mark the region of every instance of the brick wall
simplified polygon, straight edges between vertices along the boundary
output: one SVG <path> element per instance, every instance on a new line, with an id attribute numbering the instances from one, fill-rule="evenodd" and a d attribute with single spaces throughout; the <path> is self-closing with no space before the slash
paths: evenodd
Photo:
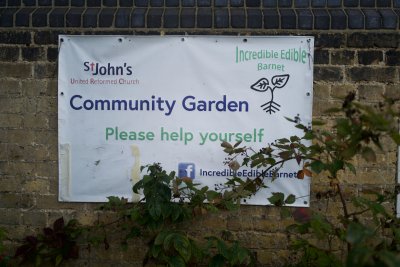
<path id="1" fill-rule="evenodd" d="M 89 224 L 112 215 L 94 210 L 98 205 L 87 203 L 58 203 L 57 198 L 58 187 L 57 166 L 57 39 L 59 34 L 181 34 L 276 35 L 315 35 L 314 102 L 313 117 L 331 120 L 322 113 L 326 108 L 338 106 L 341 98 L 351 91 L 356 91 L 358 99 L 365 103 L 375 104 L 382 100 L 382 95 L 399 97 L 400 70 L 399 27 L 400 1 L 371 0 L 305 0 L 284 1 L 258 0 L 134 0 L 87 0 L 38 0 L 8 1 L 0 0 L 0 226 L 7 229 L 11 238 L 7 243 L 10 250 L 17 245 L 19 239 L 50 224 L 58 217 L 75 218 L 84 223 Z M 237 212 L 208 215 L 193 226 L 192 230 L 217 234 L 227 228 L 245 245 L 255 251 L 261 264 L 267 266 L 279 266 L 291 259 L 284 227 L 293 221 L 281 218 L 279 209 L 274 207 L 244 206 Z M 367 194 L 372 190 L 393 190 L 396 174 L 396 147 L 387 141 L 388 148 L 378 154 L 377 163 L 367 164 L 360 159 L 356 159 L 358 175 L 343 175 L 345 197 Z M 106 253 L 102 248 L 82 251 L 80 261 L 69 264 L 73 266 L 140 266 L 145 250 L 145 244 L 130 244 L 128 251 L 123 254 L 115 241 Z M 339 213 L 339 199 L 327 200 L 320 193 L 326 191 L 327 185 L 321 177 L 314 177 L 312 184 L 312 209 L 326 212 L 333 217 Z"/>

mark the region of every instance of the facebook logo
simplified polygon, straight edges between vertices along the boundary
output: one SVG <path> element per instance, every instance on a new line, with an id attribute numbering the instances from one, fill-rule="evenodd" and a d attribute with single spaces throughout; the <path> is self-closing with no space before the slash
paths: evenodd
<path id="1" fill-rule="evenodd" d="M 192 179 L 196 178 L 195 177 L 195 164 L 193 163 L 179 163 L 178 166 L 178 174 L 179 178 L 188 177 Z"/>

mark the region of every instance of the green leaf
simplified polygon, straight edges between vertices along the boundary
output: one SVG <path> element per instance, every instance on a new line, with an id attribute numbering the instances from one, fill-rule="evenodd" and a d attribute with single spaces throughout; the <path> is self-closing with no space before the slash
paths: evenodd
<path id="1" fill-rule="evenodd" d="M 143 186 L 143 180 L 141 180 L 137 182 L 132 188 L 133 192 L 137 194 L 139 193 L 139 191 Z"/>
<path id="2" fill-rule="evenodd" d="M 352 222 L 351 222 L 348 227 L 346 235 L 346 240 L 351 244 L 357 244 L 362 243 L 362 242 L 373 234 L 373 231 L 367 228 L 361 224 L 360 223 Z"/>
<path id="3" fill-rule="evenodd" d="M 287 121 L 295 123 L 298 121 L 296 120 L 288 117 L 284 117 Z"/>
<path id="4" fill-rule="evenodd" d="M 313 172 L 317 173 L 317 174 L 321 172 L 325 169 L 325 164 L 322 162 L 318 160 L 314 160 L 316 161 L 311 162 L 310 166 Z"/>
<path id="5" fill-rule="evenodd" d="M 174 171 L 170 172 L 170 174 L 168 176 L 170 180 L 176 179 L 175 178 L 176 173 L 177 172 Z"/>
<path id="6" fill-rule="evenodd" d="M 279 153 L 278 152 L 279 157 L 283 159 L 284 160 L 286 160 L 290 158 L 293 153 L 293 151 L 283 151 Z"/>
<path id="7" fill-rule="evenodd" d="M 199 248 L 199 247 L 194 240 L 190 239 L 189 240 L 191 248 L 192 259 L 196 260 L 197 262 L 201 262 L 204 254 L 202 253 L 206 253 L 204 249 L 203 251 L 203 248 Z"/>
<path id="8" fill-rule="evenodd" d="M 369 207 L 374 214 L 380 214 L 387 215 L 387 213 L 383 205 L 380 204 L 375 201 L 371 201 L 367 199 L 361 198 L 359 200 L 364 203 L 367 207 Z"/>
<path id="9" fill-rule="evenodd" d="M 234 151 L 234 149 L 232 148 L 227 148 L 223 149 L 224 152 L 228 154 L 232 154 Z"/>
<path id="10" fill-rule="evenodd" d="M 175 237 L 175 233 L 169 233 L 164 239 L 163 246 L 166 251 L 170 249 L 170 248 L 173 243 Z"/>
<path id="11" fill-rule="evenodd" d="M 233 153 L 240 154 L 238 153 L 242 153 L 246 151 L 246 148 L 237 148 L 233 150 Z"/>
<path id="12" fill-rule="evenodd" d="M 370 266 L 368 263 L 373 255 L 373 252 L 369 247 L 365 246 L 354 246 L 350 251 L 347 257 L 346 266 L 351 267 L 357 267 Z"/>
<path id="13" fill-rule="evenodd" d="M 223 202 L 226 209 L 230 211 L 232 211 L 238 209 L 239 205 L 239 204 L 233 201 L 227 200 L 229 201 L 225 201 Z"/>
<path id="14" fill-rule="evenodd" d="M 353 164 L 346 162 L 345 163 L 346 167 L 354 174 L 356 174 L 356 170 Z"/>
<path id="15" fill-rule="evenodd" d="M 188 262 L 190 260 L 191 256 L 191 249 L 189 240 L 184 236 L 179 234 L 176 234 L 174 240 L 174 247 L 176 250 L 184 260 L 186 262 Z"/>
<path id="16" fill-rule="evenodd" d="M 130 211 L 130 214 L 129 214 L 132 220 L 137 220 L 141 218 L 142 218 L 141 212 L 140 212 L 139 208 L 135 207 Z"/>
<path id="17" fill-rule="evenodd" d="M 215 255 L 211 260 L 208 266 L 211 267 L 224 267 L 225 265 L 225 260 L 223 256 L 218 254 L 219 255 Z"/>
<path id="18" fill-rule="evenodd" d="M 139 227 L 133 226 L 130 231 L 127 235 L 126 238 L 130 238 L 139 237 L 141 234 L 141 229 Z"/>
<path id="19" fill-rule="evenodd" d="M 172 212 L 171 206 L 175 204 L 172 203 L 162 203 L 161 208 L 162 206 L 162 215 L 165 220 L 167 219 L 171 216 Z"/>
<path id="20" fill-rule="evenodd" d="M 266 157 L 265 162 L 270 165 L 274 165 L 276 162 L 276 160 L 275 159 L 271 157 L 272 158 L 267 158 Z"/>
<path id="21" fill-rule="evenodd" d="M 63 258 L 62 254 L 58 254 L 55 259 L 55 266 L 59 266 L 63 260 Z"/>
<path id="22" fill-rule="evenodd" d="M 37 267 L 41 266 L 42 262 L 42 258 L 38 253 L 35 258 L 35 266 Z"/>
<path id="23" fill-rule="evenodd" d="M 148 210 L 151 217 L 155 220 L 159 219 L 161 215 L 162 212 L 161 203 L 157 201 L 153 201 L 149 203 L 148 204 Z"/>
<path id="24" fill-rule="evenodd" d="M 251 167 L 253 168 L 259 165 L 264 162 L 264 158 L 260 158 L 253 160 L 251 163 Z"/>
<path id="25" fill-rule="evenodd" d="M 6 237 L 6 230 L 2 228 L 0 228 L 0 241 L 4 240 Z"/>
<path id="26" fill-rule="evenodd" d="M 300 138 L 297 136 L 291 136 L 290 139 L 291 142 L 296 142 L 300 141 Z"/>
<path id="27" fill-rule="evenodd" d="M 284 203 L 284 194 L 280 192 L 273 192 L 271 197 L 267 198 L 272 205 L 278 206 L 282 206 Z"/>
<path id="28" fill-rule="evenodd" d="M 308 127 L 305 127 L 307 126 L 300 124 L 298 124 L 294 127 L 305 131 L 308 131 Z"/>
<path id="29" fill-rule="evenodd" d="M 143 186 L 147 184 L 148 183 L 152 182 L 154 178 L 150 175 L 144 175 L 142 180 Z"/>
<path id="30" fill-rule="evenodd" d="M 177 221 L 180 217 L 182 213 L 182 210 L 180 206 L 176 205 L 172 205 L 171 208 L 171 216 L 173 221 Z"/>
<path id="31" fill-rule="evenodd" d="M 291 216 L 291 212 L 289 208 L 285 207 L 281 207 L 280 209 L 280 213 L 281 219 L 285 219 L 290 217 Z"/>
<path id="32" fill-rule="evenodd" d="M 400 257 L 399 259 L 397 252 L 396 254 L 390 251 L 383 251 L 379 252 L 378 256 L 381 261 L 385 263 L 385 266 L 390 267 L 399 267 L 400 265 Z"/>
<path id="33" fill-rule="evenodd" d="M 295 195 L 291 194 L 290 195 L 289 194 L 285 200 L 285 204 L 292 204 L 294 203 L 296 199 Z"/>
<path id="34" fill-rule="evenodd" d="M 225 148 L 232 149 L 233 148 L 231 144 L 225 141 L 224 140 L 221 144 L 221 146 Z"/>
<path id="35" fill-rule="evenodd" d="M 236 148 L 242 143 L 242 139 L 241 141 L 239 141 L 234 144 L 234 148 Z"/>
<path id="36" fill-rule="evenodd" d="M 277 140 L 279 142 L 277 143 L 284 144 L 291 142 L 290 141 L 290 140 L 286 138 L 282 138 Z"/>
<path id="37" fill-rule="evenodd" d="M 248 250 L 241 247 L 238 247 L 236 255 L 238 259 L 240 264 L 245 264 L 248 260 L 251 255 L 250 254 Z"/>
<path id="38" fill-rule="evenodd" d="M 159 256 L 162 249 L 162 246 L 157 245 L 153 245 L 151 248 L 151 253 L 152 257 L 157 258 Z"/>
<path id="39" fill-rule="evenodd" d="M 346 119 L 338 119 L 336 123 L 336 127 L 337 133 L 339 136 L 346 136 L 350 134 L 351 132 L 351 125 L 350 125 L 348 120 Z"/>
<path id="40" fill-rule="evenodd" d="M 301 224 L 294 224 L 287 227 L 287 229 L 289 232 L 293 232 L 302 234 L 306 234 L 310 232 L 310 223 L 305 223 Z"/>
<path id="41" fill-rule="evenodd" d="M 344 161 L 340 160 L 334 160 L 329 166 L 328 164 L 328 169 L 331 173 L 333 177 L 336 177 L 338 171 L 342 169 L 343 169 L 344 165 Z"/>
<path id="42" fill-rule="evenodd" d="M 179 256 L 172 256 L 168 258 L 168 266 L 173 267 L 186 267 L 185 261 Z"/>
<path id="43" fill-rule="evenodd" d="M 318 238 L 321 239 L 325 238 L 328 234 L 331 234 L 333 230 L 331 224 L 322 216 L 318 214 L 314 214 L 316 215 L 313 215 L 311 220 L 310 221 L 310 225 L 313 230 Z"/>
<path id="44" fill-rule="evenodd" d="M 205 186 L 200 189 L 200 194 L 204 194 L 208 191 L 209 187 L 207 186 Z"/>
<path id="45" fill-rule="evenodd" d="M 226 245 L 223 241 L 219 240 L 217 240 L 217 248 L 219 253 L 225 257 L 223 258 L 229 259 L 230 257 L 228 249 Z"/>
<path id="46" fill-rule="evenodd" d="M 156 237 L 154 241 L 154 244 L 157 245 L 161 245 L 163 244 L 165 239 L 170 233 L 169 231 L 161 231 Z"/>
<path id="47" fill-rule="evenodd" d="M 304 134 L 303 139 L 307 140 L 311 140 L 315 138 L 313 137 L 315 137 L 313 132 L 312 131 L 308 131 Z"/>
<path id="48" fill-rule="evenodd" d="M 208 202 L 209 201 L 211 201 L 215 199 L 220 197 L 222 195 L 218 192 L 214 191 L 210 190 L 212 191 L 207 191 L 206 193 Z"/>
<path id="49" fill-rule="evenodd" d="M 400 145 L 400 134 L 396 132 L 392 132 L 390 135 L 393 141 L 398 145 Z"/>
<path id="50" fill-rule="evenodd" d="M 358 151 L 358 150 L 357 146 L 351 146 L 346 149 L 342 151 L 341 156 L 345 159 L 351 159 Z"/>

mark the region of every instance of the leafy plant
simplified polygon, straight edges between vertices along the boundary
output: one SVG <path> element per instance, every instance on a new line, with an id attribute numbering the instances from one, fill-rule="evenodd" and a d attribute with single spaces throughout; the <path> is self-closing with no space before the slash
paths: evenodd
<path id="1" fill-rule="evenodd" d="M 210 266 L 222 266 L 213 262 L 215 257 L 223 252 L 219 258 L 224 259 L 224 266 L 235 266 L 246 262 L 254 264 L 253 257 L 249 250 L 243 248 L 236 242 L 230 246 L 216 237 L 210 237 L 205 241 L 199 242 L 187 232 L 180 230 L 180 224 L 193 220 L 199 216 L 222 209 L 233 209 L 240 203 L 236 199 L 239 195 L 226 193 L 225 187 L 215 188 L 217 190 L 211 190 L 206 186 L 200 188 L 188 178 L 181 179 L 176 177 L 174 172 L 168 173 L 158 164 L 142 167 L 142 171 L 148 171 L 141 180 L 133 186 L 133 193 L 143 193 L 143 198 L 139 203 L 123 211 L 125 215 L 125 224 L 129 226 L 124 244 L 128 239 L 137 237 L 149 239 L 149 249 L 144 260 L 144 265 L 150 262 L 165 264 L 169 266 L 194 266 L 203 262 L 210 262 Z M 213 248 L 218 248 L 216 254 Z"/>
<path id="2" fill-rule="evenodd" d="M 47 227 L 43 229 L 43 233 L 36 236 L 27 236 L 24 240 L 22 245 L 16 250 L 15 257 L 21 258 L 21 264 L 27 263 L 31 263 L 35 266 L 41 266 L 44 262 L 48 261 L 52 262 L 55 266 L 59 266 L 64 260 L 71 259 L 75 259 L 79 257 L 79 249 L 76 240 L 82 232 L 82 229 L 75 220 L 71 220 L 65 226 L 63 218 L 59 218 L 53 223 L 53 228 Z"/>
<path id="3" fill-rule="evenodd" d="M 399 117 L 399 112 L 394 110 L 392 99 L 380 104 L 377 109 L 356 103 L 354 93 L 347 96 L 341 109 L 330 110 L 329 112 L 342 112 L 343 116 L 339 116 L 331 130 L 318 129 L 314 130 L 300 123 L 298 119 L 289 119 L 298 128 L 304 131 L 304 137 L 293 136 L 280 139 L 259 151 L 254 151 L 250 148 L 242 147 L 240 155 L 246 154 L 242 164 L 237 163 L 238 153 L 233 150 L 226 150 L 230 157 L 228 164 L 242 165 L 265 169 L 257 179 L 264 181 L 267 171 L 290 160 L 296 160 L 300 167 L 297 175 L 298 179 L 319 174 L 324 176 L 330 188 L 320 194 L 329 198 L 338 196 L 340 200 L 342 213 L 335 219 L 330 218 L 324 214 L 311 213 L 306 216 L 293 215 L 298 218 L 298 223 L 289 227 L 288 232 L 295 235 L 293 250 L 302 253 L 301 260 L 294 266 L 400 266 L 399 220 L 389 213 L 384 206 L 385 202 L 394 201 L 395 192 L 387 192 L 385 196 L 377 194 L 374 200 L 359 197 L 352 200 L 356 211 L 350 212 L 342 188 L 342 182 L 339 178 L 339 172 L 348 171 L 355 174 L 354 158 L 359 155 L 368 162 L 375 161 L 376 157 L 375 151 L 382 149 L 382 138 L 389 136 L 396 144 L 400 144 L 400 137 L 395 119 Z M 296 197 L 291 195 L 286 197 L 281 192 L 274 192 L 268 200 L 272 205 L 281 206 L 290 203 Z M 341 244 L 347 251 L 347 256 L 344 261 L 336 256 L 338 249 L 334 244 Z M 308 146 L 304 145 L 304 141 L 312 141 L 312 145 Z M 322 122 L 313 122 L 317 126 L 322 126 Z M 321 246 L 321 241 L 325 241 L 325 245 Z"/>
<path id="4" fill-rule="evenodd" d="M 209 266 L 217 267 L 218 266 L 252 266 L 256 264 L 255 259 L 252 253 L 248 249 L 241 247 L 237 241 L 230 245 L 228 245 L 220 239 L 215 237 L 207 237 L 208 241 L 207 246 L 209 248 L 216 248 L 217 252 L 211 259 Z"/>
<path id="5" fill-rule="evenodd" d="M 144 197 L 137 203 L 128 203 L 127 199 L 112 196 L 102 209 L 113 212 L 119 216 L 113 221 L 82 228 L 74 219 L 65 225 L 62 218 L 58 219 L 51 228 L 44 228 L 42 234 L 26 237 L 16 252 L 16 257 L 21 258 L 22 263 L 32 263 L 38 267 L 44 262 L 50 262 L 57 266 L 67 259 L 77 258 L 79 249 L 77 239 L 84 237 L 92 244 L 102 243 L 107 250 L 109 246 L 107 236 L 108 229 L 118 229 L 123 231 L 122 247 L 127 247 L 130 239 L 143 239 L 149 246 L 142 265 L 153 264 L 167 266 L 256 266 L 256 260 L 251 251 L 241 246 L 238 241 L 226 238 L 226 233 L 221 233 L 221 237 L 211 236 L 197 238 L 184 230 L 188 223 L 192 223 L 199 217 L 211 212 L 237 209 L 246 198 L 251 197 L 264 187 L 267 173 L 277 173 L 287 161 L 296 161 L 299 165 L 297 179 L 319 175 L 326 178 L 327 189 L 323 192 L 318 192 L 316 201 L 320 201 L 322 197 L 328 198 L 339 197 L 342 213 L 335 218 L 303 208 L 294 209 L 293 215 L 295 223 L 287 228 L 287 232 L 292 241 L 292 252 L 300 256 L 299 260 L 290 266 L 305 267 L 314 266 L 351 267 L 400 266 L 400 221 L 385 208 L 386 203 L 394 200 L 396 192 L 375 193 L 375 198 L 355 197 L 351 202 L 353 209 L 349 209 L 350 202 L 344 196 L 339 174 L 345 171 L 356 173 L 354 158 L 359 155 L 368 162 L 376 160 L 376 150 L 382 149 L 382 138 L 389 136 L 396 144 L 400 144 L 400 136 L 395 122 L 400 114 L 393 107 L 393 102 L 389 100 L 376 109 L 354 102 L 354 94 L 350 94 L 343 103 L 342 109 L 329 111 L 334 113 L 342 112 L 342 116 L 338 116 L 333 127 L 329 131 L 319 127 L 324 123 L 314 122 L 315 130 L 300 123 L 299 118 L 291 119 L 295 127 L 304 131 L 303 137 L 294 136 L 279 139 L 258 151 L 242 146 L 240 142 L 233 144 L 224 141 L 221 145 L 228 156 L 226 163 L 231 169 L 237 170 L 242 166 L 260 169 L 259 177 L 243 179 L 236 177 L 228 178 L 225 184 L 216 184 L 213 189 L 196 184 L 189 178 L 177 178 L 174 172 L 167 173 L 158 163 L 142 167 L 143 178 L 133 186 L 133 192 Z M 281 192 L 275 192 L 266 200 L 270 204 L 282 207 L 282 214 L 288 215 L 289 210 L 286 206 L 294 203 L 297 197 L 293 195 L 285 195 Z M 274 85 L 284 87 L 285 79 L 273 81 Z M 0 240 L 5 233 L 0 230 Z M 342 258 L 337 252 L 345 252 Z M 312 145 L 304 145 L 310 141 Z"/>

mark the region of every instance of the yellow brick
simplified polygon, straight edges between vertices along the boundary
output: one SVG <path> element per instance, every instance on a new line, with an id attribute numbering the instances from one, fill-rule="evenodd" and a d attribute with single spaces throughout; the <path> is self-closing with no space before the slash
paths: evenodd
<path id="1" fill-rule="evenodd" d="M 45 95 L 47 94 L 46 82 L 41 80 L 33 79 L 25 79 L 27 80 L 22 80 L 21 83 L 22 91 L 25 96 L 30 96 L 28 97 Z"/>
<path id="2" fill-rule="evenodd" d="M 382 85 L 374 85 L 366 84 L 364 85 L 359 85 L 358 88 L 358 95 L 361 101 L 374 101 L 374 102 L 383 100 L 384 86 Z"/>
<path id="3" fill-rule="evenodd" d="M 0 119 L 2 126 L 3 127 L 14 128 L 18 128 L 22 127 L 24 118 L 22 115 L 14 114 L 0 114 Z"/>
<path id="4" fill-rule="evenodd" d="M 36 198 L 36 208 L 41 209 L 52 209 L 56 210 L 63 209 L 72 209 L 79 210 L 83 208 L 84 204 L 80 203 L 66 202 L 58 202 L 58 198 L 56 194 L 52 195 L 37 195 Z"/>
<path id="5" fill-rule="evenodd" d="M 19 96 L 22 94 L 21 89 L 21 85 L 19 79 L 1 79 L 0 81 L 1 85 L 0 96 Z"/>
<path id="6" fill-rule="evenodd" d="M 355 92 L 356 90 L 356 86 L 355 88 L 354 84 L 344 84 L 340 85 L 332 85 L 331 94 L 332 97 L 335 98 L 339 99 L 344 100 L 347 95 L 351 92 Z"/>
<path id="7" fill-rule="evenodd" d="M 262 249 L 284 249 L 288 247 L 288 242 L 287 235 L 282 233 L 263 233 L 251 231 L 241 231 L 236 234 L 239 241 L 242 245 L 248 248 L 253 249 L 261 248 Z"/>
<path id="8" fill-rule="evenodd" d="M 24 126 L 24 127 L 28 128 L 39 129 L 48 129 L 49 127 L 49 120 L 46 116 L 33 114 L 25 114 L 23 118 Z"/>
<path id="9" fill-rule="evenodd" d="M 38 211 L 27 211 L 22 213 L 22 224 L 30 226 L 36 226 L 43 227 L 47 225 L 47 213 Z"/>
<path id="10" fill-rule="evenodd" d="M 314 97 L 320 99 L 329 99 L 330 91 L 330 85 L 321 83 L 314 83 L 313 89 L 314 91 Z"/>
<path id="11" fill-rule="evenodd" d="M 328 101 L 324 100 L 324 101 L 316 99 L 313 104 L 313 115 L 315 116 L 326 115 L 326 111 L 332 108 L 340 108 L 342 104 L 342 102 L 340 101 Z"/>
<path id="12" fill-rule="evenodd" d="M 400 96 L 400 89 L 398 84 L 392 84 L 390 85 L 386 85 L 385 92 L 385 96 L 389 98 L 396 99 L 398 99 Z"/>
<path id="13" fill-rule="evenodd" d="M 21 183 L 23 179 L 21 177 L 17 176 L 5 176 L 5 175 L 0 177 L 0 192 L 21 192 Z"/>
<path id="14" fill-rule="evenodd" d="M 0 66 L 0 77 L 4 77 L 23 78 L 31 78 L 32 76 L 32 65 L 30 64 L 18 63 L 14 62 L 12 63 L 1 63 Z"/>
<path id="15" fill-rule="evenodd" d="M 259 250 L 256 250 L 257 255 L 257 259 L 263 267 L 264 266 L 284 266 L 290 263 L 296 262 L 297 257 L 293 251 L 283 250 L 263 250 L 257 249 Z"/>
<path id="16" fill-rule="evenodd" d="M 0 225 L 16 225 L 20 224 L 21 220 L 21 210 L 17 209 L 13 209 L 11 208 L 9 209 L 0 209 Z"/>
<path id="17" fill-rule="evenodd" d="M 31 193 L 35 193 L 48 194 L 49 192 L 49 181 L 45 179 L 36 179 L 34 180 L 29 180 L 24 183 L 22 187 L 24 192 Z"/>

